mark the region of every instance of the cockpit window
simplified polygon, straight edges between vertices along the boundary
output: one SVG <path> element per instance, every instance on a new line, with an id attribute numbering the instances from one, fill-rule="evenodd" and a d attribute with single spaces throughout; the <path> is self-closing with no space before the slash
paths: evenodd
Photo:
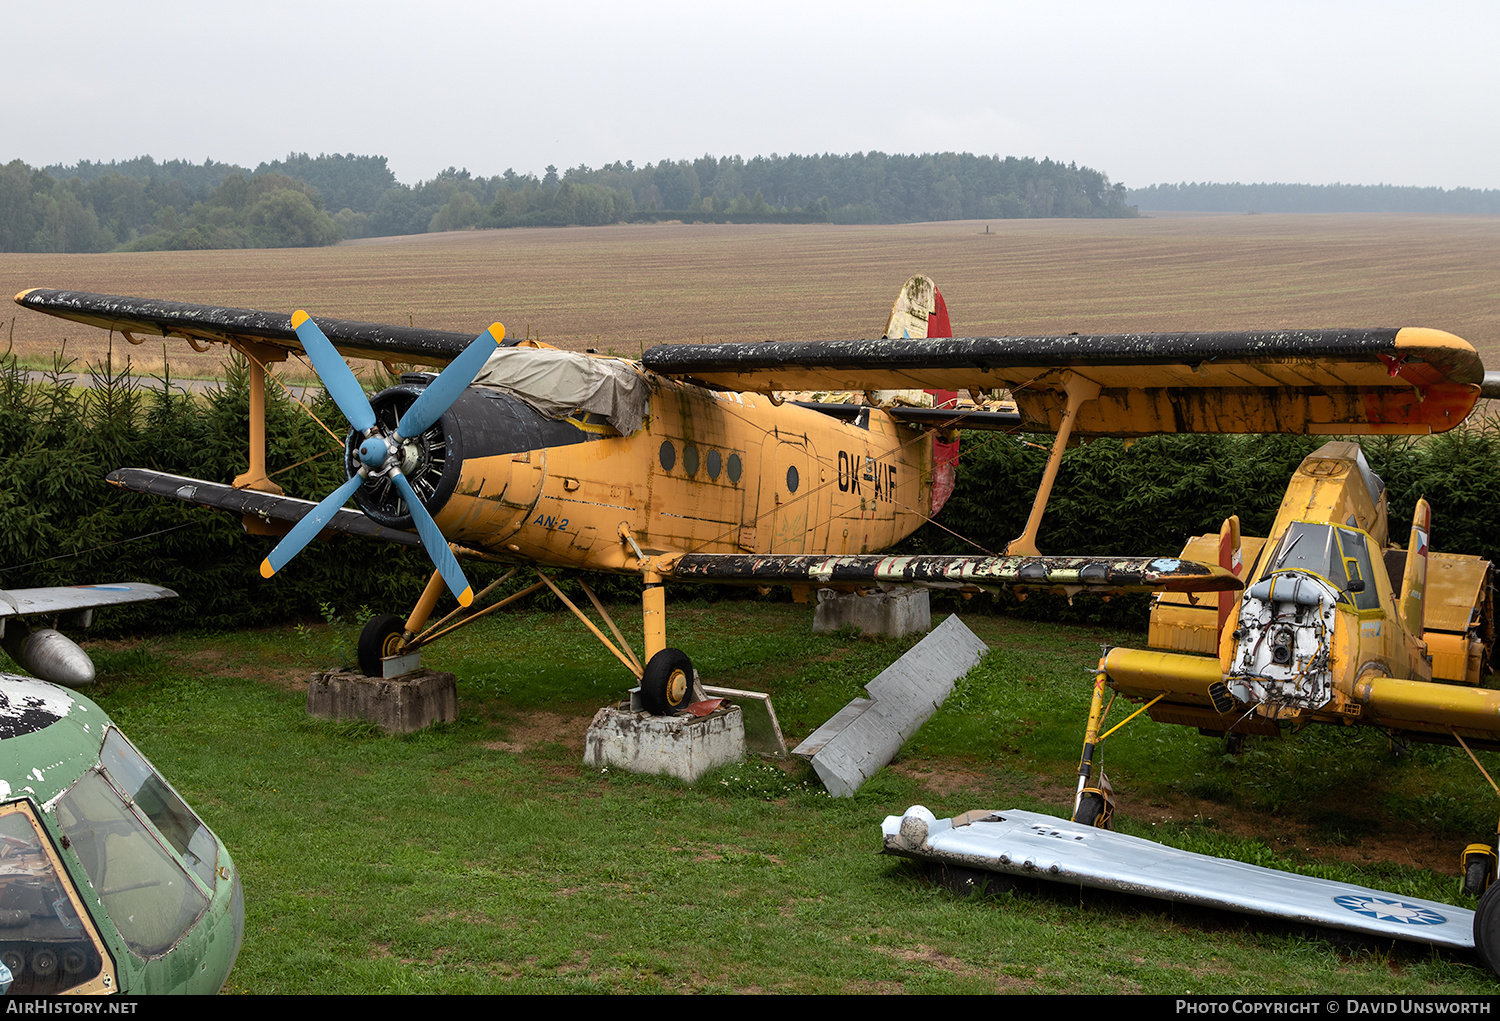
<path id="1" fill-rule="evenodd" d="M 160 955 L 176 944 L 206 908 L 208 899 L 179 864 L 97 769 L 86 773 L 57 803 L 56 817 L 101 900 L 104 909 L 132 951 L 143 958 Z"/>
<path id="2" fill-rule="evenodd" d="M 103 745 L 101 764 L 116 788 L 146 816 L 161 834 L 177 851 L 206 887 L 212 890 L 217 862 L 217 842 L 211 833 L 119 731 L 111 728 Z"/>
<path id="3" fill-rule="evenodd" d="M 1331 525 L 1295 521 L 1288 529 L 1269 561 L 1263 576 L 1282 570 L 1301 570 L 1311 572 L 1329 580 L 1342 589 L 1345 579 L 1342 570 L 1342 562 L 1337 562 L 1336 572 L 1334 566 L 1336 559 Z"/>
<path id="4" fill-rule="evenodd" d="M 67 992 L 106 992 L 115 990 L 113 974 L 93 927 L 56 852 L 36 822 L 26 801 L 0 806 L 0 965 L 0 982 L 8 971 L 10 984 L 0 992 L 30 995 L 49 995 Z"/>
<path id="5" fill-rule="evenodd" d="M 1364 534 L 1354 529 L 1333 526 L 1325 523 L 1293 522 L 1284 535 L 1262 573 L 1262 579 L 1277 571 L 1300 570 L 1317 574 L 1334 585 L 1342 602 L 1352 602 L 1358 609 L 1379 609 L 1380 598 L 1373 574 L 1367 540 Z M 1348 592 L 1351 581 L 1364 581 L 1363 589 L 1357 592 Z"/>

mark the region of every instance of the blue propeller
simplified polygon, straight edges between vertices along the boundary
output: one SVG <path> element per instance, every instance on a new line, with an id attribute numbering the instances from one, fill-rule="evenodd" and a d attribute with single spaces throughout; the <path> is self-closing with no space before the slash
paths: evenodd
<path id="1" fill-rule="evenodd" d="M 504 338 L 503 325 L 492 324 L 433 380 L 399 419 L 396 431 L 384 435 L 361 385 L 340 354 L 308 314 L 299 309 L 290 320 L 322 383 L 353 428 L 365 438 L 356 452 L 360 468 L 337 490 L 327 497 L 293 527 L 260 566 L 262 577 L 270 578 L 313 539 L 368 477 L 386 475 L 402 494 L 425 549 L 462 607 L 472 604 L 473 591 L 439 528 L 419 499 L 400 467 L 403 440 L 419 436 L 435 423 L 477 375 L 487 359 Z"/>

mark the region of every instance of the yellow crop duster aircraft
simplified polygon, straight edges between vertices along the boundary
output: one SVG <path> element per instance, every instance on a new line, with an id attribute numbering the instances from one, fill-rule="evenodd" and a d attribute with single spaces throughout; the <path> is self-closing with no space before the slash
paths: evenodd
<path id="1" fill-rule="evenodd" d="M 1201 599 L 1167 592 L 1157 596 L 1151 615 L 1148 650 L 1113 648 L 1100 660 L 1081 764 L 1073 819 L 1108 827 L 1114 803 L 1098 757 L 1104 716 L 1104 687 L 1140 704 L 1153 720 L 1197 727 L 1207 735 L 1228 735 L 1233 748 L 1250 735 L 1272 735 L 1313 722 L 1380 727 L 1399 741 L 1427 741 L 1489 750 L 1500 749 L 1500 691 L 1479 686 L 1488 673 L 1496 638 L 1491 564 L 1480 557 L 1430 551 L 1432 509 L 1419 499 L 1404 549 L 1390 543 L 1386 489 L 1354 442 L 1336 441 L 1307 456 L 1294 474 L 1268 538 L 1241 536 L 1237 517 L 1225 522 L 1219 534 L 1191 539 L 1181 555 L 1213 560 L 1245 578 L 1245 590 Z M 1495 878 L 1496 851 L 1486 844 L 1468 846 L 1462 860 L 1466 892 L 1479 897 Z M 1500 966 L 1500 898 L 1488 895 L 1477 913 L 1476 941 L 1492 966 Z"/>
<path id="2" fill-rule="evenodd" d="M 1385 329 L 953 339 L 943 298 L 929 278 L 916 276 L 901 291 L 882 339 L 850 342 L 658 346 L 637 362 L 506 340 L 498 323 L 475 338 L 439 331 L 57 290 L 29 290 L 15 297 L 23 307 L 120 332 L 133 342 L 148 334 L 183 338 L 197 348 L 223 343 L 244 354 L 251 365 L 250 468 L 230 486 L 129 468 L 110 475 L 115 484 L 241 513 L 248 528 L 287 535 L 261 566 L 268 577 L 320 532 L 345 531 L 423 545 L 439 567 L 408 617 L 376 617 L 361 640 L 361 665 L 374 674 L 384 658 L 418 648 L 444 632 L 429 621 L 445 586 L 467 607 L 475 598 L 454 554 L 528 566 L 562 598 L 543 568 L 566 567 L 633 574 L 644 582 L 644 655 L 638 658 L 591 594 L 614 639 L 565 601 L 641 682 L 643 701 L 657 712 L 675 711 L 690 697 L 692 664 L 666 640 L 664 581 L 685 580 L 869 588 L 905 582 L 975 591 L 1015 585 L 1065 589 L 1207 591 L 1241 587 L 1231 571 L 1178 559 L 1042 557 L 1035 546 L 1038 525 L 1069 434 L 1140 435 L 1163 431 L 1432 432 L 1460 423 L 1478 397 L 1483 369 L 1471 345 L 1437 330 Z M 1057 439 L 1027 530 L 1002 556 L 881 556 L 938 512 L 951 490 L 959 427 L 1057 432 Z M 264 449 L 265 366 L 304 352 L 353 426 L 345 443 L 346 484 L 317 504 L 281 496 L 267 477 Z M 962 408 L 792 402 L 785 391 L 959 390 L 1012 392 L 1016 414 Z M 414 374 L 369 399 L 340 356 L 445 366 L 440 375 Z"/>

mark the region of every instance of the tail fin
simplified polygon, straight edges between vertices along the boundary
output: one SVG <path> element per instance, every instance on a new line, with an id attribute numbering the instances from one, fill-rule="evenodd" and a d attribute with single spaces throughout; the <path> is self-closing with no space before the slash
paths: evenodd
<path id="1" fill-rule="evenodd" d="M 904 285 L 893 306 L 884 336 L 888 339 L 903 339 L 916 340 L 952 337 L 951 324 L 945 300 L 931 277 L 916 275 Z M 930 514 L 936 515 L 954 491 L 959 451 L 959 434 L 957 429 L 940 429 L 933 432 L 933 470 Z M 956 391 L 926 390 L 935 408 L 956 407 L 958 395 Z"/>
<path id="2" fill-rule="evenodd" d="M 1425 499 L 1419 499 L 1416 506 L 1407 551 L 1406 563 L 1402 582 L 1400 612 L 1403 623 L 1408 635 L 1419 639 L 1424 629 L 1424 602 L 1431 514 L 1431 507 Z"/>
<path id="3" fill-rule="evenodd" d="M 1242 577 L 1244 572 L 1241 541 L 1240 522 L 1238 516 L 1234 515 L 1225 520 L 1222 525 L 1219 537 L 1219 566 L 1228 570 L 1237 577 Z M 1240 592 L 1223 591 L 1218 594 L 1217 630 L 1221 635 L 1232 609 L 1240 597 Z"/>

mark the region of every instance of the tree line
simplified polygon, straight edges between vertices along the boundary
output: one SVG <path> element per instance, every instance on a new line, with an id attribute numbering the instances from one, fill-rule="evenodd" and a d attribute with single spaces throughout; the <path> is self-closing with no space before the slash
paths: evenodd
<path id="1" fill-rule="evenodd" d="M 1127 201 L 1141 209 L 1168 211 L 1262 213 L 1351 213 L 1384 212 L 1486 215 L 1500 214 L 1500 190 L 1486 189 L 1343 184 L 1321 185 L 1273 183 L 1196 183 L 1156 184 L 1140 189 L 1128 189 Z"/>
<path id="2" fill-rule="evenodd" d="M 0 251 L 67 252 L 329 245 L 343 239 L 462 229 L 605 224 L 673 219 L 693 221 L 878 223 L 978 218 L 1135 216 L 1124 189 L 1099 171 L 1051 160 L 952 153 L 898 155 L 873 152 L 839 155 L 698 158 L 635 166 L 632 161 L 568 168 L 547 167 L 542 176 L 510 170 L 488 178 L 453 167 L 411 187 L 398 181 L 382 156 L 295 153 L 252 169 L 218 162 L 155 161 L 152 157 L 32 168 L 18 159 L 0 169 Z"/>

